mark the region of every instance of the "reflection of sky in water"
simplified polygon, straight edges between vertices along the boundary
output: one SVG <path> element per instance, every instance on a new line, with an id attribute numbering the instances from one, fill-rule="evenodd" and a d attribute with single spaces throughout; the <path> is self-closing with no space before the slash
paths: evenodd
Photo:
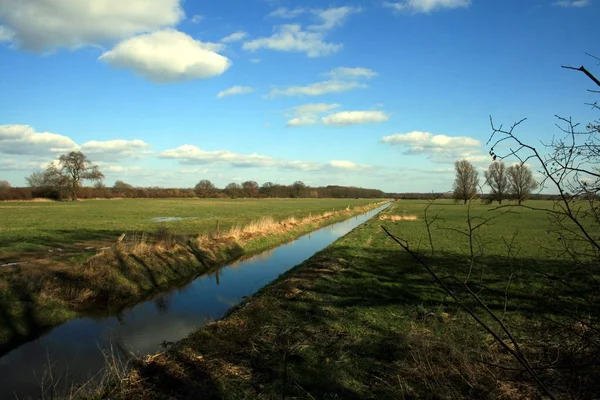
<path id="1" fill-rule="evenodd" d="M 84 378 L 95 373 L 103 366 L 103 358 L 99 349 L 108 347 L 112 343 L 119 342 L 136 354 L 141 355 L 159 351 L 161 341 L 178 341 L 207 321 L 220 318 L 229 308 L 238 304 L 244 296 L 249 296 L 284 272 L 308 258 L 372 216 L 375 210 L 364 215 L 313 232 L 285 245 L 223 268 L 217 273 L 201 276 L 184 287 L 164 294 L 126 310 L 118 316 L 100 319 L 83 318 L 70 321 L 56 328 L 44 336 L 20 347 L 0 359 L 0 398 L 14 398 L 13 392 L 23 395 L 37 395 L 40 387 L 35 378 L 42 376 L 48 357 L 54 364 L 58 373 L 67 365 L 71 379 Z"/>

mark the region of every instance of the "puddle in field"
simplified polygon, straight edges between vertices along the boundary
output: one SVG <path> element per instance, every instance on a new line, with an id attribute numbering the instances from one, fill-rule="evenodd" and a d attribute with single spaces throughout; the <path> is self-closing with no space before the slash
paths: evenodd
<path id="1" fill-rule="evenodd" d="M 218 216 L 213 216 L 209 217 L 205 217 L 203 218 L 197 217 L 157 217 L 149 219 L 153 222 L 170 222 L 176 221 L 197 220 L 204 220 L 202 221 L 211 220 L 215 220 L 219 218 Z"/>
<path id="2" fill-rule="evenodd" d="M 389 206 L 389 203 L 378 208 L 348 220 L 320 229 L 274 249 L 269 250 L 251 258 L 232 263 L 211 274 L 200 276 L 184 286 L 173 289 L 123 311 L 117 315 L 101 318 L 84 317 L 72 320 L 59 326 L 37 339 L 18 347 L 0 358 L 0 399 L 31 396 L 36 399 L 40 393 L 39 380 L 44 374 L 49 359 L 52 363 L 54 377 L 60 376 L 61 384 L 82 382 L 100 371 L 104 364 L 100 348 L 107 348 L 113 343 L 119 343 L 138 356 L 163 350 L 160 343 L 177 341 L 208 322 L 222 317 L 227 310 L 236 305 L 245 297 L 251 295 L 286 271 L 297 265 Z"/>

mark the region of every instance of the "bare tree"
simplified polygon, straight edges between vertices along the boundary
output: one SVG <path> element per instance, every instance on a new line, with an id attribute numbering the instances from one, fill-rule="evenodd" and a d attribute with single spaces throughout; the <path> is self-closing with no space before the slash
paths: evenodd
<path id="1" fill-rule="evenodd" d="M 257 197 L 258 195 L 259 190 L 259 186 L 257 182 L 253 181 L 246 181 L 242 183 L 243 192 L 244 191 L 247 197 Z"/>
<path id="2" fill-rule="evenodd" d="M 503 199 L 507 198 L 509 189 L 507 173 L 505 165 L 503 162 L 493 162 L 484 173 L 486 184 L 491 188 L 490 199 L 492 201 L 497 201 L 501 205 Z"/>
<path id="3" fill-rule="evenodd" d="M 199 181 L 197 185 L 195 186 L 194 190 L 197 196 L 203 198 L 211 197 L 215 193 L 216 189 L 216 188 L 213 183 L 209 180 L 204 179 L 200 181 Z"/>
<path id="4" fill-rule="evenodd" d="M 301 181 L 295 181 L 292 186 L 293 190 L 293 197 L 297 197 L 296 198 L 300 197 L 300 196 L 302 192 L 306 187 L 306 185 Z"/>
<path id="5" fill-rule="evenodd" d="M 517 200 L 519 205 L 530 197 L 533 190 L 537 189 L 539 185 L 534 179 L 531 171 L 523 162 L 515 165 L 510 166 L 507 170 L 510 194 Z"/>
<path id="6" fill-rule="evenodd" d="M 0 180 L 0 190 L 4 189 L 8 189 L 12 187 L 11 186 L 9 182 L 5 180 Z"/>
<path id="7" fill-rule="evenodd" d="M 234 198 L 238 197 L 241 193 L 242 189 L 241 185 L 240 185 L 236 183 L 229 183 L 225 188 L 224 190 L 226 194 L 232 198 Z"/>
<path id="8" fill-rule="evenodd" d="M 272 197 L 273 195 L 273 189 L 275 185 L 271 182 L 266 182 L 265 181 L 259 190 L 260 193 L 265 195 L 268 197 Z"/>
<path id="9" fill-rule="evenodd" d="M 464 159 L 455 163 L 456 176 L 453 187 L 453 198 L 456 200 L 463 200 L 465 205 L 470 200 L 476 196 L 478 184 L 478 173 L 470 162 Z"/>
<path id="10" fill-rule="evenodd" d="M 104 174 L 100 171 L 98 166 L 91 163 L 83 153 L 73 151 L 59 157 L 58 165 L 49 167 L 47 171 L 51 171 L 54 175 L 56 170 L 59 173 L 69 190 L 73 201 L 77 200 L 77 190 L 79 189 L 82 180 L 100 181 L 104 178 Z"/>

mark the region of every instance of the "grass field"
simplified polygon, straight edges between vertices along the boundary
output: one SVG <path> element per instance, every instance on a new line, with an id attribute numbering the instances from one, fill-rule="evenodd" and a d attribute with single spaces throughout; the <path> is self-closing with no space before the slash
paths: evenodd
<path id="1" fill-rule="evenodd" d="M 298 218 L 344 208 L 370 203 L 373 200 L 359 199 L 244 199 L 233 200 L 221 199 L 217 200 L 199 199 L 124 199 L 120 200 L 90 200 L 78 202 L 0 202 L 0 265 L 4 259 L 12 261 L 22 253 L 56 248 L 83 247 L 88 243 L 100 245 L 104 243 L 113 243 L 123 232 L 153 232 L 160 226 L 165 226 L 175 233 L 195 235 L 212 232 L 219 220 L 220 229 L 227 230 L 236 224 L 246 224 L 266 216 L 271 216 L 277 220 L 292 217 Z M 180 220 L 168 221 L 155 220 L 168 217 L 181 218 Z"/>
<path id="2" fill-rule="evenodd" d="M 158 292 L 168 290 L 227 263 L 277 246 L 318 228 L 365 212 L 381 201 L 373 200 L 243 200 L 239 201 L 149 200 L 125 200 L 121 201 L 93 201 L 77 203 L 4 203 L 1 213 L 9 221 L 1 231 L 5 255 L 0 260 L 8 263 L 0 268 L 0 354 L 54 326 L 78 315 L 106 315 L 133 304 Z M 154 217 L 177 217 L 190 219 L 167 222 L 151 222 Z M 122 242 L 116 240 L 124 231 L 128 234 Z M 220 233 L 214 232 L 217 219 L 220 223 Z"/>
<path id="3" fill-rule="evenodd" d="M 523 399 L 542 398 L 540 390 L 518 364 L 440 288 L 423 267 L 385 235 L 380 225 L 408 241 L 411 249 L 418 250 L 440 277 L 457 276 L 457 283 L 445 278 L 458 297 L 489 323 L 493 321 L 461 286 L 469 271 L 470 249 L 468 237 L 456 232 L 467 227 L 467 207 L 441 201 L 429 209 L 430 217 L 440 211 L 439 219 L 431 225 L 435 251 L 432 256 L 424 220 L 425 201 L 398 201 L 376 219 L 371 220 L 258 292 L 223 319 L 198 330 L 166 353 L 139 361 L 127 380 L 110 390 L 110 398 L 191 398 L 201 392 L 206 399 L 277 398 L 383 399 L 422 398 Z M 571 270 L 567 287 L 542 276 L 569 270 L 570 263 L 564 253 L 557 250 L 557 239 L 544 213 L 514 207 L 511 212 L 491 221 L 477 233 L 479 244 L 469 286 L 512 331 L 543 381 L 561 398 L 593 398 L 600 390 L 600 372 L 594 348 L 576 345 L 597 339 L 596 334 L 584 321 L 569 319 L 562 310 L 575 310 L 592 318 L 600 313 L 595 299 L 576 299 L 576 289 L 588 287 L 597 276 L 583 276 Z M 504 211 L 476 203 L 470 210 L 472 216 L 492 217 Z M 531 206 L 550 207 L 551 203 L 528 202 Z"/>

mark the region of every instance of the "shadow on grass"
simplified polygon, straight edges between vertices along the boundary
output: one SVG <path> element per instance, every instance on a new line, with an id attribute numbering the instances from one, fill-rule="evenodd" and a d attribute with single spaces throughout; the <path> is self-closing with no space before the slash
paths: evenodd
<path id="1" fill-rule="evenodd" d="M 212 398 L 241 398 L 247 396 L 356 399 L 433 397 L 496 398 L 502 395 L 496 379 L 484 368 L 474 367 L 473 360 L 479 360 L 489 349 L 482 329 L 466 318 L 450 324 L 446 318 L 458 312 L 457 307 L 434 282 L 433 278 L 401 249 L 357 247 L 334 245 L 283 275 L 275 282 L 262 289 L 248 301 L 231 310 L 226 318 L 197 331 L 166 354 L 151 362 L 138 364 L 138 373 L 146 379 L 137 383 L 136 393 L 152 393 L 156 398 L 187 397 L 194 393 L 211 393 Z M 482 260 L 474 270 L 472 281 L 486 286 L 477 293 L 495 312 L 502 313 L 507 280 L 512 273 L 508 310 L 517 310 L 520 318 L 552 314 L 565 307 L 582 306 L 574 303 L 568 288 L 558 292 L 553 285 L 546 287 L 531 270 L 558 271 L 562 264 L 522 258 L 517 263 L 497 257 Z M 446 254 L 429 260 L 440 276 L 455 275 L 461 280 L 466 276 L 468 267 L 464 255 Z M 459 283 L 451 283 L 455 292 L 469 304 L 474 303 Z M 171 377 L 178 371 L 185 374 L 185 381 Z M 572 284 L 585 284 L 581 275 Z"/>

